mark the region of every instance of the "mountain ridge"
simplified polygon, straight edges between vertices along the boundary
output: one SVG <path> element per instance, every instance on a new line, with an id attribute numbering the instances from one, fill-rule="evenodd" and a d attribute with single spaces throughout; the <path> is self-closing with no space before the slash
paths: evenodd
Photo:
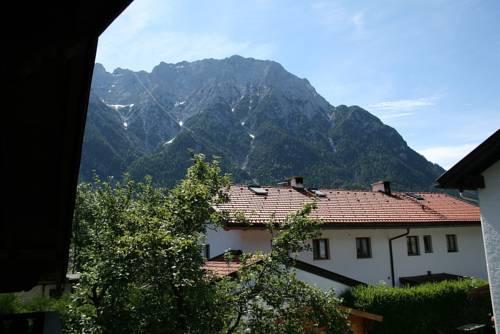
<path id="1" fill-rule="evenodd" d="M 366 187 L 372 182 L 382 179 L 391 179 L 395 184 L 410 190 L 429 190 L 434 181 L 444 170 L 439 166 L 430 162 L 410 148 L 398 132 L 359 106 L 332 105 L 322 97 L 306 79 L 302 79 L 288 72 L 277 62 L 234 56 L 221 60 L 210 59 L 172 64 L 161 63 L 153 68 L 151 72 L 120 69 L 108 73 L 101 64 L 96 64 L 92 86 L 92 95 L 103 104 L 89 103 L 89 121 L 110 123 L 106 126 L 91 124 L 92 134 L 85 134 L 81 179 L 86 179 L 93 168 L 101 176 L 117 176 L 127 171 L 136 179 L 150 173 L 159 184 L 170 186 L 180 179 L 190 162 L 189 149 L 209 155 L 221 156 L 224 170 L 232 173 L 235 182 L 243 183 L 256 182 L 272 184 L 288 176 L 302 174 L 311 186 Z M 108 151 L 119 162 L 106 166 L 104 155 L 93 160 L 88 157 L 100 151 Z M 114 133 L 106 133 L 101 129 L 122 127 Z"/>

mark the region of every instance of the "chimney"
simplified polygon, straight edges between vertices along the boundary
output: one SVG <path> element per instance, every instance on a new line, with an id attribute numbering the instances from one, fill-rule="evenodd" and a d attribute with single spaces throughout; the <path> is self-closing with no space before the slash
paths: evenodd
<path id="1" fill-rule="evenodd" d="M 391 195 L 390 181 L 379 181 L 372 184 L 371 187 L 372 192 L 382 192 L 388 195 Z"/>
<path id="2" fill-rule="evenodd" d="M 290 178 L 289 177 L 288 183 L 292 188 L 299 189 L 304 189 L 303 179 L 304 178 L 299 176 L 295 176 Z"/>

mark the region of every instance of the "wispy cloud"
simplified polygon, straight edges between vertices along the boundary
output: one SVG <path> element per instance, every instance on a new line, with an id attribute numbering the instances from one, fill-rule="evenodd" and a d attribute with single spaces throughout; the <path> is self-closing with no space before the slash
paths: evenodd
<path id="1" fill-rule="evenodd" d="M 256 43 L 248 40 L 230 36 L 224 32 L 194 31 L 181 31 L 177 30 L 174 23 L 168 25 L 164 22 L 175 22 L 176 18 L 175 13 L 180 1 L 172 1 L 142 0 L 133 2 L 127 9 L 103 34 L 99 40 L 99 45 L 96 57 L 96 61 L 104 64 L 109 71 L 117 67 L 124 67 L 136 70 L 149 70 L 162 61 L 174 63 L 186 60 L 191 61 L 206 58 L 224 58 L 236 54 L 251 57 L 268 59 L 272 58 L 275 48 L 273 44 L 264 42 Z"/>
<path id="2" fill-rule="evenodd" d="M 364 12 L 359 12 L 357 13 L 356 13 L 351 17 L 351 21 L 355 28 L 357 32 L 362 32 L 364 31 L 365 21 L 364 16 Z"/>
<path id="3" fill-rule="evenodd" d="M 429 160 L 433 162 L 437 163 L 443 167 L 443 168 L 448 169 L 460 160 L 477 146 L 477 144 L 472 144 L 467 144 L 448 146 L 439 146 L 431 147 L 419 150 L 417 151 L 423 155 Z"/>
<path id="4" fill-rule="evenodd" d="M 381 116 L 382 119 L 386 120 L 400 118 L 414 115 L 415 114 L 414 112 L 410 112 L 394 113 L 390 112 L 392 113 L 386 113 L 382 115 Z"/>
<path id="5" fill-rule="evenodd" d="M 317 0 L 311 2 L 311 8 L 319 23 L 323 25 L 323 27 L 330 31 L 354 32 L 356 34 L 364 35 L 365 29 L 365 13 L 363 10 L 355 12 L 347 7 L 336 1 L 326 0 Z"/>
<path id="6" fill-rule="evenodd" d="M 394 100 L 388 101 L 384 101 L 372 104 L 368 106 L 369 109 L 375 111 L 399 111 L 397 112 L 406 111 L 412 111 L 421 108 L 435 105 L 436 99 L 435 97 L 425 97 L 427 98 L 408 99 Z"/>
<path id="7" fill-rule="evenodd" d="M 192 61 L 207 58 L 224 58 L 235 54 L 264 59 L 272 58 L 274 47 L 272 44 L 255 44 L 245 41 L 240 41 L 232 40 L 222 34 L 204 33 L 160 32 L 153 32 L 155 33 L 146 34 L 140 39 L 132 41 L 126 44 L 121 44 L 100 49 L 97 55 L 97 62 L 102 61 L 111 69 L 118 66 L 122 63 L 128 62 L 134 64 L 135 69 L 142 69 L 149 70 L 162 61 L 174 63 L 182 61 Z"/>

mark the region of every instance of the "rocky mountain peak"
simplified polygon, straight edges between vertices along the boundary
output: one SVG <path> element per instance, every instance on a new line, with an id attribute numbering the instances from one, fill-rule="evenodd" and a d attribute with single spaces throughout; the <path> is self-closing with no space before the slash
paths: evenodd
<path id="1" fill-rule="evenodd" d="M 190 161 L 188 149 L 222 157 L 224 168 L 233 174 L 235 181 L 273 183 L 291 175 L 303 175 L 313 185 L 349 187 L 366 186 L 377 179 L 390 179 L 403 187 L 414 189 L 427 189 L 442 170 L 409 148 L 399 134 L 367 111 L 357 106 L 333 106 L 317 93 L 307 79 L 302 79 L 288 72 L 278 62 L 235 56 L 219 60 L 210 59 L 172 64 L 162 62 L 150 72 L 116 69 L 110 74 L 101 64 L 95 64 L 92 92 L 102 104 L 90 103 L 89 118 L 98 123 L 89 126 L 93 134 L 87 134 L 84 149 L 84 157 L 104 151 L 103 146 L 115 153 L 122 167 L 110 167 L 100 164 L 100 174 L 117 176 L 126 170 L 136 177 L 151 173 L 160 184 L 170 185 L 182 176 Z M 113 139 L 102 129 L 115 129 Z M 94 167 L 90 161 L 83 169 Z"/>

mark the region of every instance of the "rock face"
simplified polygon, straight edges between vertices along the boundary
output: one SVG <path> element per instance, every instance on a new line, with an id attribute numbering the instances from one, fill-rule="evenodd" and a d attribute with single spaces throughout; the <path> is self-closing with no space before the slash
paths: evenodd
<path id="1" fill-rule="evenodd" d="M 378 179 L 388 179 L 394 182 L 394 186 L 407 190 L 427 190 L 443 169 L 427 160 L 410 148 L 399 134 L 367 111 L 357 106 L 333 106 L 317 93 L 306 79 L 301 79 L 288 72 L 279 63 L 235 56 L 222 60 L 211 59 L 173 64 L 160 63 L 151 73 L 117 69 L 109 74 L 102 65 L 96 63 L 81 168 L 81 179 L 88 179 L 94 169 L 99 176 L 118 176 L 127 171 L 136 179 L 150 174 L 158 184 L 170 186 L 183 176 L 190 163 L 191 152 L 200 152 L 221 157 L 223 168 L 232 174 L 234 182 L 272 184 L 292 175 L 303 175 L 308 186 L 351 187 L 365 187 Z"/>

